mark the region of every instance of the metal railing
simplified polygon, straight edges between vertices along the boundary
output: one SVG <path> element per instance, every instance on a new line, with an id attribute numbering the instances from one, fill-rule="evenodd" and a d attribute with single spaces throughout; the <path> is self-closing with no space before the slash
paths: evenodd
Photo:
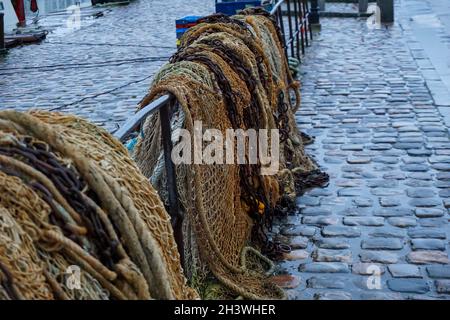
<path id="1" fill-rule="evenodd" d="M 305 47 L 309 46 L 309 43 L 313 36 L 309 21 L 309 8 L 307 0 L 281 0 L 276 3 L 270 12 L 275 18 L 282 34 L 284 49 L 287 56 L 295 57 L 299 60 L 301 59 L 301 55 L 305 55 Z"/>
<path id="2" fill-rule="evenodd" d="M 176 172 L 175 167 L 171 159 L 172 148 L 171 129 L 170 119 L 177 104 L 175 98 L 171 95 L 164 95 L 140 110 L 133 116 L 118 130 L 113 135 L 123 143 L 125 143 L 132 133 L 138 131 L 144 121 L 149 116 L 159 111 L 166 174 L 167 176 L 167 186 L 169 206 L 168 211 L 170 215 L 175 238 L 181 258 L 182 264 L 184 264 L 184 247 L 182 229 L 183 216 L 180 209 L 176 179 Z M 308 20 L 308 5 L 306 0 L 280 0 L 274 6 L 271 13 L 276 19 L 282 33 L 285 52 L 288 57 L 290 53 L 292 57 L 300 58 L 300 52 L 304 55 L 305 47 L 309 44 L 308 37 L 312 40 L 312 34 Z"/>

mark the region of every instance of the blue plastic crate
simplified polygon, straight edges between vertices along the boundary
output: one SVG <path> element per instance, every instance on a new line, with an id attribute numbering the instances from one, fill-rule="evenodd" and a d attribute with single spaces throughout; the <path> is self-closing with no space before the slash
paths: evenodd
<path id="1" fill-rule="evenodd" d="M 177 29 L 180 28 L 187 28 L 196 24 L 200 18 L 203 18 L 200 16 L 187 16 L 176 20 L 175 22 L 176 22 Z"/>
<path id="2" fill-rule="evenodd" d="M 261 0 L 257 1 L 253 0 L 243 1 L 227 1 L 221 0 L 223 1 L 216 1 L 216 13 L 222 13 L 226 15 L 234 15 L 238 13 L 239 11 L 249 7 L 254 7 L 261 6 Z"/>
<path id="3" fill-rule="evenodd" d="M 188 29 L 189 28 L 183 28 L 181 29 L 177 29 L 176 32 L 176 37 L 177 39 L 181 39 L 181 38 Z"/>

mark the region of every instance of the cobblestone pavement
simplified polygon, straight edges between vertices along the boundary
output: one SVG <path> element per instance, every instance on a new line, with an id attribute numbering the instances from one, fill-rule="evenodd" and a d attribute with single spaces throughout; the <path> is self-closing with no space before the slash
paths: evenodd
<path id="1" fill-rule="evenodd" d="M 31 45 L 10 50 L 5 57 L 0 56 L 0 109 L 13 108 L 17 110 L 26 110 L 32 108 L 50 109 L 71 104 L 60 111 L 77 114 L 109 129 L 113 130 L 129 116 L 135 112 L 136 105 L 146 93 L 150 85 L 152 75 L 166 62 L 176 46 L 175 19 L 194 14 L 199 15 L 210 14 L 214 9 L 214 0 L 167 1 L 147 0 L 137 0 L 126 6 L 81 9 L 81 30 L 69 31 L 65 26 L 70 14 L 54 14 L 41 20 L 40 24 L 51 30 L 46 41 L 39 45 Z M 77 66 L 73 64 L 93 64 L 104 63 L 100 66 L 92 67 L 91 65 Z M 96 18 L 92 15 L 99 11 L 103 12 L 103 16 Z M 72 66 L 43 68 L 43 66 L 68 65 Z M 162 57 L 157 61 L 153 61 L 150 57 Z M 126 85 L 135 81 L 139 83 Z"/>
<path id="2" fill-rule="evenodd" d="M 294 250 L 279 265 L 281 272 L 294 275 L 294 279 L 288 282 L 290 299 L 450 299 L 449 223 L 450 193 L 450 145 L 449 134 L 425 84 L 423 76 L 407 44 L 401 28 L 397 24 L 386 30 L 369 30 L 362 19 L 322 19 L 322 32 L 315 38 L 302 67 L 302 106 L 296 117 L 300 128 L 317 139 L 308 148 L 309 152 L 330 176 L 329 187 L 309 191 L 298 199 L 299 214 L 280 219 L 274 230 L 279 240 L 290 244 Z"/>

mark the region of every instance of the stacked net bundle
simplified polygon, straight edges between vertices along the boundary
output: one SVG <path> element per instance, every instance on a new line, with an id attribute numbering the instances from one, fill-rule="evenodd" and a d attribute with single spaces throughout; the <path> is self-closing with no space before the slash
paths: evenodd
<path id="1" fill-rule="evenodd" d="M 127 150 L 106 131 L 76 117 L 47 112 L 20 113 L 13 111 L 0 111 L 0 299 L 194 299 L 198 297 L 197 293 L 186 285 L 169 217 L 157 193 L 129 157 Z"/>
<path id="2" fill-rule="evenodd" d="M 185 163 L 176 165 L 177 186 L 183 211 L 186 215 L 184 226 L 185 253 L 186 257 L 185 269 L 191 280 L 202 272 L 210 273 L 236 295 L 251 299 L 284 298 L 284 292 L 271 283 L 269 276 L 273 264 L 259 252 L 268 253 L 277 249 L 266 235 L 275 211 L 283 203 L 292 203 L 300 187 L 305 186 L 309 176 L 314 173 L 322 177 L 313 161 L 304 153 L 302 136 L 296 127 L 293 114 L 300 104 L 299 85 L 292 79 L 276 25 L 266 12 L 253 10 L 234 17 L 218 15 L 207 17 L 183 36 L 179 50 L 155 77 L 149 93 L 141 102 L 140 107 L 144 107 L 157 98 L 165 94 L 172 94 L 176 101 L 171 120 L 172 140 L 176 147 L 181 138 L 177 129 L 186 129 L 193 138 L 196 130 L 195 123 L 201 121 L 203 128 L 218 130 L 224 137 L 228 129 L 243 130 L 256 129 L 278 129 L 280 133 L 280 171 L 275 175 L 263 175 L 261 163 L 251 164 Z M 159 114 L 146 119 L 133 152 L 133 157 L 143 172 L 152 182 L 162 197 L 163 201 L 167 201 L 165 190 L 166 184 Z"/>

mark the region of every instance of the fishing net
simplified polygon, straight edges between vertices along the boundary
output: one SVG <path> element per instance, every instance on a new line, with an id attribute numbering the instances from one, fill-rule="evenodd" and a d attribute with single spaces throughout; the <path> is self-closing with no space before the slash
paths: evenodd
<path id="1" fill-rule="evenodd" d="M 0 299 L 192 299 L 198 297 L 196 292 L 188 287 L 182 269 L 169 217 L 157 193 L 129 157 L 126 149 L 105 130 L 73 116 L 47 112 L 22 113 L 11 111 L 0 111 Z"/>
<path id="2" fill-rule="evenodd" d="M 302 180 L 307 180 L 310 174 L 316 173 L 315 180 L 325 179 L 308 156 L 304 153 L 302 136 L 296 127 L 293 114 L 300 104 L 299 85 L 291 76 L 278 29 L 271 17 L 263 10 L 246 10 L 239 16 L 230 17 L 216 15 L 203 18 L 197 26 L 191 29 L 183 36 L 179 50 L 155 77 L 149 92 L 140 104 L 141 109 L 157 98 L 165 94 L 173 95 L 176 101 L 171 119 L 172 140 L 176 148 L 182 138 L 179 129 L 186 129 L 190 134 L 189 142 L 193 144 L 197 128 L 195 122 L 201 121 L 203 128 L 214 129 L 226 137 L 226 129 L 278 129 L 280 133 L 280 171 L 275 175 L 261 175 L 264 166 L 260 163 L 255 164 L 185 163 L 176 165 L 177 186 L 182 209 L 186 216 L 183 229 L 185 244 L 185 270 L 192 283 L 201 274 L 200 278 L 204 280 L 210 273 L 235 294 L 252 299 L 284 298 L 283 290 L 272 284 L 268 277 L 272 270 L 273 263 L 261 254 L 276 251 L 276 245 L 267 236 L 275 210 L 283 203 L 288 202 L 292 204 Z M 152 182 L 163 199 L 167 203 L 166 181 L 159 114 L 145 120 L 132 155 L 142 171 Z M 244 155 L 249 158 L 249 147 Z"/>

